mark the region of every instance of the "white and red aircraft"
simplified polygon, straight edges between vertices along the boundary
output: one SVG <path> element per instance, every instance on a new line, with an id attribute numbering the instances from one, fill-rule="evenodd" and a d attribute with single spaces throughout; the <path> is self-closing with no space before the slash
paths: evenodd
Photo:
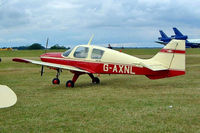
<path id="1" fill-rule="evenodd" d="M 150 59 L 141 59 L 118 51 L 102 47 L 90 45 L 92 38 L 91 38 L 87 45 L 81 45 L 77 46 L 72 49 L 70 49 L 63 53 L 46 53 L 40 56 L 41 61 L 30 60 L 28 59 L 14 58 L 13 61 L 20 62 L 37 64 L 42 66 L 41 75 L 43 74 L 43 65 L 57 70 L 57 75 L 52 81 L 53 84 L 60 84 L 59 76 L 62 69 L 68 70 L 74 74 L 73 79 L 66 82 L 66 87 L 74 87 L 74 85 L 79 76 L 83 74 L 87 74 L 92 78 L 92 83 L 96 83 L 96 84 L 100 83 L 99 77 L 94 77 L 93 73 L 94 74 L 117 74 L 140 75 L 144 75 L 151 79 L 159 79 L 169 77 L 177 76 L 185 74 L 185 40 L 173 40 L 170 42 L 153 57 Z"/>

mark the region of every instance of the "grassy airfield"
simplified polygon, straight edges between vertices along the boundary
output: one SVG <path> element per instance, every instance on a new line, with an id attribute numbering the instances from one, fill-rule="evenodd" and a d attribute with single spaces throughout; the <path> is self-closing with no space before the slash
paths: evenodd
<path id="1" fill-rule="evenodd" d="M 56 71 L 46 68 L 43 77 L 40 76 L 40 67 L 35 65 L 13 62 L 12 57 L 20 57 L 39 60 L 39 55 L 45 51 L 0 51 L 0 56 L 3 60 L 0 64 L 0 84 L 7 85 L 14 90 L 18 97 L 18 103 L 12 107 L 4 109 L 0 109 L 0 133 L 15 132 L 13 133 L 32 132 L 105 132 L 111 133 L 134 132 L 176 132 L 195 133 L 200 132 L 200 49 L 187 49 L 186 64 L 186 75 L 177 77 L 158 80 L 151 80 L 143 76 L 110 75 L 100 75 L 101 84 L 97 85 L 93 85 L 88 75 L 81 76 L 76 83 L 74 88 L 65 88 L 65 82 L 74 76 L 68 71 L 63 71 L 60 77 L 61 85 L 52 85 L 51 81 L 56 76 Z M 129 49 L 122 51 L 142 58 L 150 58 L 160 50 L 158 49 Z"/>

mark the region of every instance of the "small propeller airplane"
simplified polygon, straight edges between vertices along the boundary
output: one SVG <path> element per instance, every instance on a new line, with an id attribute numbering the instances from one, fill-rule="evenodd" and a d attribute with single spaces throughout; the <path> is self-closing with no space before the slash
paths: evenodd
<path id="1" fill-rule="evenodd" d="M 162 49 L 153 57 L 150 59 L 141 59 L 118 51 L 111 49 L 98 46 L 90 45 L 92 40 L 93 36 L 89 39 L 88 45 L 79 45 L 71 49 L 70 49 L 63 53 L 45 53 L 40 56 L 41 61 L 37 61 L 33 60 L 18 58 L 14 58 L 13 61 L 20 62 L 36 64 L 42 66 L 41 73 L 42 77 L 44 66 L 57 70 L 56 79 L 55 77 L 52 81 L 53 84 L 60 84 L 59 75 L 62 70 L 68 70 L 74 74 L 73 79 L 66 82 L 66 87 L 74 87 L 75 83 L 81 74 L 88 74 L 92 80 L 92 84 L 93 83 L 99 84 L 100 82 L 99 78 L 94 76 L 94 74 L 116 74 L 139 75 L 144 75 L 151 79 L 158 79 L 176 76 L 183 75 L 185 74 L 185 40 L 177 40 L 173 39 Z"/>

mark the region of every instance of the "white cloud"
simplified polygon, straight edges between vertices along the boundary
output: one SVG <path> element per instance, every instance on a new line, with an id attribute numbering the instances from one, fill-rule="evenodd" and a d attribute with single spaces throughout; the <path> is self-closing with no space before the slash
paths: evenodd
<path id="1" fill-rule="evenodd" d="M 15 38 L 7 41 L 14 42 L 24 42 L 28 41 L 24 38 Z"/>
<path id="2" fill-rule="evenodd" d="M 82 5 L 75 4 L 68 2 L 60 0 L 62 1 L 59 1 L 55 0 L 57 1 L 52 1 L 47 4 L 48 9 L 49 8 L 53 8 L 58 10 L 67 9 L 71 9 L 80 8 L 81 6 Z"/>
<path id="3" fill-rule="evenodd" d="M 14 38 L 25 38 L 24 43 L 35 41 L 42 42 L 46 36 L 50 36 L 56 40 L 62 40 L 58 43 L 71 44 L 87 42 L 89 36 L 93 33 L 95 33 L 95 43 L 104 43 L 105 41 L 122 43 L 133 42 L 153 42 L 158 36 L 158 30 L 162 29 L 170 31 L 173 26 L 179 27 L 183 30 L 190 31 L 192 35 L 200 28 L 199 21 L 200 8 L 198 6 L 199 1 L 197 0 L 190 1 L 182 0 L 140 0 L 102 0 L 98 1 L 84 0 L 51 0 L 53 1 L 45 0 L 11 0 L 13 1 L 8 1 L 0 7 L 0 37 L 6 40 L 10 40 Z M 59 42 L 51 42 L 55 44 Z M 1 4 L 3 0 L 1 0 Z M 23 43 L 22 39 L 21 43 Z"/>

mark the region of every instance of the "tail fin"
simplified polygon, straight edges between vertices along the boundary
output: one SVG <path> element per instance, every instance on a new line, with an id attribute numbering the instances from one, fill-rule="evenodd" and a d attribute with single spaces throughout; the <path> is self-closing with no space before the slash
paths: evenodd
<path id="1" fill-rule="evenodd" d="M 185 40 L 175 40 L 175 39 L 171 41 L 162 49 L 151 59 L 148 61 L 154 62 L 163 66 L 167 70 L 163 70 L 157 71 L 160 72 L 160 76 L 158 72 L 156 75 L 150 75 L 152 76 L 146 75 L 151 79 L 157 79 L 161 78 L 170 77 L 181 75 L 184 75 L 185 73 Z M 161 74 L 161 72 L 163 72 L 166 74 Z"/>
<path id="2" fill-rule="evenodd" d="M 162 38 L 170 38 L 161 30 L 159 30 L 160 34 Z"/>
<path id="3" fill-rule="evenodd" d="M 159 40 L 165 43 L 165 44 L 171 41 L 171 37 L 170 39 L 162 30 L 158 31 L 160 32 L 161 37 L 158 38 L 158 40 Z"/>
<path id="4" fill-rule="evenodd" d="M 186 40 L 188 39 L 188 36 L 187 35 L 183 35 L 178 29 L 174 27 L 173 29 L 175 34 L 176 35 L 171 36 L 173 39 Z"/>
<path id="5" fill-rule="evenodd" d="M 174 26 L 173 30 L 175 34 L 175 35 L 182 36 L 184 35 L 175 27 Z"/>

